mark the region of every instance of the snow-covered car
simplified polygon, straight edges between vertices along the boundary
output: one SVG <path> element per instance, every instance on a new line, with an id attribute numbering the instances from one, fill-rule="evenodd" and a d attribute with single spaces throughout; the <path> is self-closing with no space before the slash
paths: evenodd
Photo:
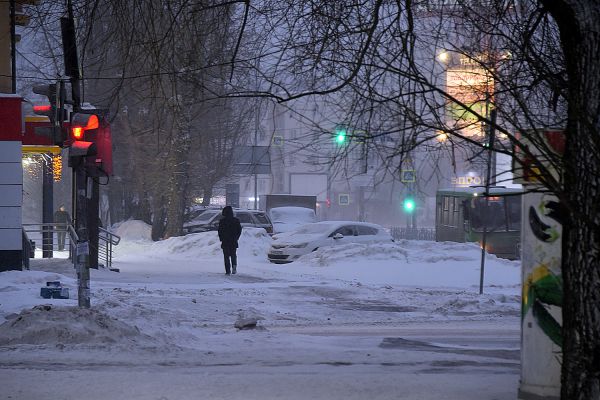
<path id="1" fill-rule="evenodd" d="M 284 232 L 288 232 L 306 224 L 313 223 L 317 221 L 316 215 L 313 209 L 304 207 L 288 206 L 283 207 L 278 207 L 272 208 L 269 212 L 271 220 L 273 224 L 273 231 L 275 234 Z"/>
<path id="2" fill-rule="evenodd" d="M 394 240 L 386 230 L 379 225 L 369 223 L 352 221 L 324 221 L 315 223 L 304 225 L 292 231 L 273 235 L 273 242 L 268 252 L 268 258 L 271 263 L 288 263 L 293 261 L 304 255 L 323 247 L 334 247 L 340 245 L 351 243 L 380 243 L 393 242 Z"/>
<path id="3" fill-rule="evenodd" d="M 183 229 L 185 234 L 211 231 L 217 231 L 221 217 L 222 209 L 211 209 L 203 212 L 198 216 L 190 221 L 184 223 Z M 242 227 L 251 227 L 264 228 L 268 234 L 273 232 L 273 226 L 268 216 L 264 211 L 258 210 L 248 210 L 234 209 L 234 216 L 240 220 Z"/>

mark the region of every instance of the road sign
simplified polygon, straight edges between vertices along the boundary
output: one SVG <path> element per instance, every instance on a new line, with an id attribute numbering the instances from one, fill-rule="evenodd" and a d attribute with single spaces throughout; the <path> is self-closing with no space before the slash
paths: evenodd
<path id="1" fill-rule="evenodd" d="M 339 194 L 338 199 L 338 204 L 344 206 L 349 205 L 350 201 L 350 197 L 349 194 Z"/>
<path id="2" fill-rule="evenodd" d="M 416 174 L 414 169 L 404 169 L 402 170 L 401 171 L 401 182 L 405 183 L 409 183 L 417 181 L 416 180 Z"/>

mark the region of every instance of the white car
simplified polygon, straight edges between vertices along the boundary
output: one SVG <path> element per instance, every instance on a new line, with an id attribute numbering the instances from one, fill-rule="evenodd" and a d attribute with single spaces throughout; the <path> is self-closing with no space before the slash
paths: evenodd
<path id="1" fill-rule="evenodd" d="M 273 226 L 273 231 L 275 234 L 284 232 L 288 232 L 298 228 L 303 225 L 316 222 L 317 220 L 316 215 L 314 210 L 310 208 L 291 206 L 285 206 L 283 207 L 276 207 L 271 209 L 269 213 Z"/>
<path id="2" fill-rule="evenodd" d="M 278 234 L 273 236 L 273 242 L 268 253 L 268 259 L 273 263 L 288 263 L 293 261 L 304 255 L 323 247 L 331 247 L 343 244 L 354 243 L 375 243 L 392 242 L 394 241 L 388 232 L 382 227 L 378 225 L 364 222 L 346 221 L 324 221 L 302 226 L 293 231 Z"/>

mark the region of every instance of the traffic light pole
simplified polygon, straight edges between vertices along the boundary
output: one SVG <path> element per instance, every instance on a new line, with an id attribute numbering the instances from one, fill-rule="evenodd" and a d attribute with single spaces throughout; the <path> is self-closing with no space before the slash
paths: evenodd
<path id="1" fill-rule="evenodd" d="M 76 201 L 76 229 L 79 240 L 76 247 L 76 265 L 78 280 L 78 307 L 89 308 L 91 304 L 90 297 L 90 273 L 88 260 L 89 258 L 89 246 L 87 224 L 86 218 L 82 218 L 87 214 L 87 175 L 84 163 L 82 163 L 74 168 L 75 181 L 76 187 L 75 186 L 76 193 L 75 197 Z"/>

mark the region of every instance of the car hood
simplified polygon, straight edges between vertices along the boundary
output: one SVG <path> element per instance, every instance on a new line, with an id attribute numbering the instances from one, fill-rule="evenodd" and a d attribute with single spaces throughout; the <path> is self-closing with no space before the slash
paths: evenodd
<path id="1" fill-rule="evenodd" d="M 312 234 L 294 234 L 294 232 L 283 232 L 285 233 L 280 233 L 276 235 L 276 239 L 271 243 L 274 245 L 291 245 L 295 244 L 311 242 L 315 240 L 321 239 L 324 235 Z"/>
<path id="2" fill-rule="evenodd" d="M 299 227 L 305 224 L 306 223 L 295 223 L 273 222 L 274 231 L 278 234 L 282 233 L 286 233 L 295 230 Z"/>

